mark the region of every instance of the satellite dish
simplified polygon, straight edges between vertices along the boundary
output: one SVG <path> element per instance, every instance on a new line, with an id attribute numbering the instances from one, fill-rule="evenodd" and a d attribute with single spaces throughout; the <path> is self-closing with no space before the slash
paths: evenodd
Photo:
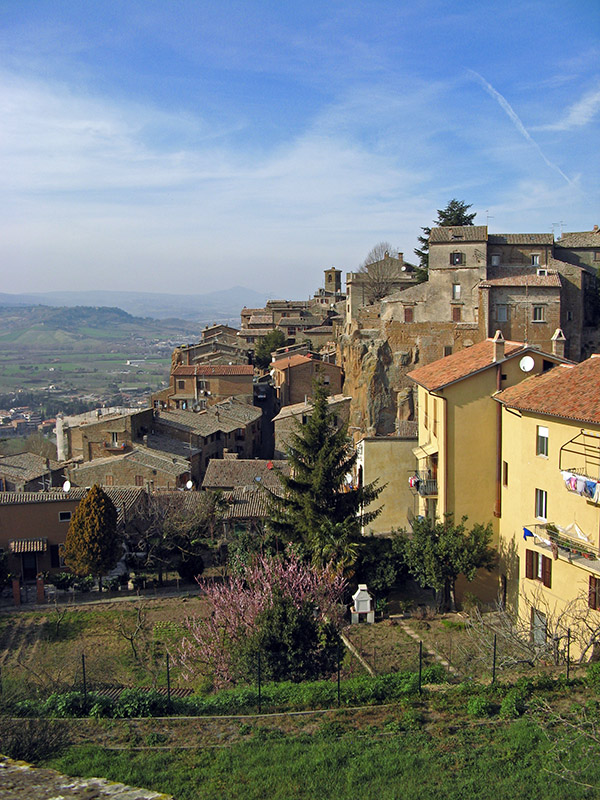
<path id="1" fill-rule="evenodd" d="M 186 484 L 186 488 L 189 490 L 192 489 L 193 485 L 193 481 L 192 480 L 188 480 Z"/>
<path id="2" fill-rule="evenodd" d="M 520 370 L 526 373 L 530 372 L 535 366 L 535 362 L 532 356 L 527 355 L 522 357 L 519 363 Z"/>
<path id="3" fill-rule="evenodd" d="M 258 476 L 255 476 L 254 480 L 257 482 L 261 482 L 262 479 L 261 476 L 257 475 Z"/>
<path id="4" fill-rule="evenodd" d="M 67 493 L 70 491 L 71 485 L 70 481 L 68 480 L 66 480 L 63 484 L 62 488 L 65 493 Z"/>

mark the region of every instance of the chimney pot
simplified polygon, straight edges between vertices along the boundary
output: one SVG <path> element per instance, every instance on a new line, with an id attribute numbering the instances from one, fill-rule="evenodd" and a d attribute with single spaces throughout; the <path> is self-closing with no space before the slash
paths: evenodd
<path id="1" fill-rule="evenodd" d="M 500 361 L 504 359 L 505 349 L 505 340 L 500 330 L 497 330 L 495 335 L 493 339 L 493 361 L 496 362 Z"/>

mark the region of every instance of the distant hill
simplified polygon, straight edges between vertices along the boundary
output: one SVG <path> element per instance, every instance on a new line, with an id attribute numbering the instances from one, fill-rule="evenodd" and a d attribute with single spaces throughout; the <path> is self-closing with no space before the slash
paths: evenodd
<path id="1" fill-rule="evenodd" d="M 10 344 L 13 350 L 23 347 L 45 350 L 66 345 L 77 351 L 104 349 L 110 342 L 142 341 L 147 342 L 166 340 L 182 342 L 198 341 L 203 325 L 186 320 L 143 318 L 134 316 L 119 308 L 78 306 L 74 307 L 56 307 L 43 305 L 27 306 L 12 305 L 8 307 L 0 305 L 0 343 Z"/>
<path id="2" fill-rule="evenodd" d="M 227 322 L 239 325 L 242 306 L 261 307 L 266 303 L 267 296 L 251 289 L 237 286 L 226 290 L 221 290 L 203 294 L 170 294 L 143 292 L 122 292 L 106 290 L 80 291 L 56 291 L 40 293 L 14 294 L 0 293 L 0 306 L 26 306 L 41 305 L 53 307 L 73 307 L 77 306 L 117 308 L 139 317 L 150 317 L 161 320 L 175 317 L 203 324 L 209 324 L 213 322 Z"/>

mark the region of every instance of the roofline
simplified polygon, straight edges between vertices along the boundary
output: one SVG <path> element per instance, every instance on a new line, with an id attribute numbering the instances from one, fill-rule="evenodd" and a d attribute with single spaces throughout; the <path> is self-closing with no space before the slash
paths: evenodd
<path id="1" fill-rule="evenodd" d="M 438 391 L 482 372 L 494 366 L 502 364 L 527 351 L 532 351 L 546 357 L 553 359 L 558 363 L 570 365 L 575 363 L 569 360 L 559 356 L 540 350 L 533 345 L 525 345 L 499 361 L 493 361 L 488 364 L 461 377 L 443 384 L 437 385 L 431 388 L 429 388 L 422 383 L 408 375 L 415 383 L 430 392 Z"/>

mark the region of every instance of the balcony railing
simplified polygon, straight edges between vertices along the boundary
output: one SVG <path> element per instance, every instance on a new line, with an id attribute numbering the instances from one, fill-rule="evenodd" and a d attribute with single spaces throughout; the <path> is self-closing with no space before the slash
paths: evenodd
<path id="1" fill-rule="evenodd" d="M 545 523 L 532 526 L 536 544 L 551 550 L 554 560 L 561 559 L 600 571 L 600 548 L 585 539 L 578 536 L 575 530 L 561 528 L 553 523 Z"/>
<path id="2" fill-rule="evenodd" d="M 427 471 L 415 471 L 409 480 L 409 484 L 414 493 L 423 496 L 438 496 L 438 484 L 437 479 L 431 477 L 431 474 Z"/>

